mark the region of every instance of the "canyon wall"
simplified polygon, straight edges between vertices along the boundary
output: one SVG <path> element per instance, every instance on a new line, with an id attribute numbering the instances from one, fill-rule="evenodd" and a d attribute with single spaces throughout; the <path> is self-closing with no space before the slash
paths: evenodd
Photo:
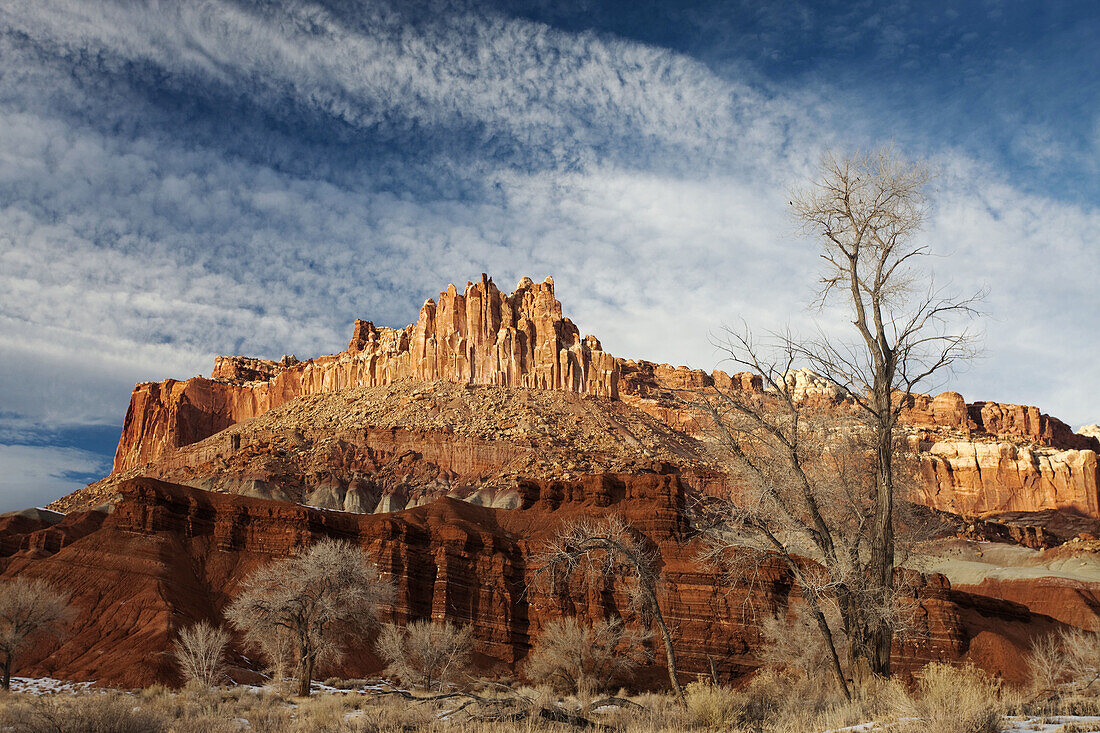
<path id="1" fill-rule="evenodd" d="M 521 674 L 523 661 L 546 621 L 566 613 L 594 619 L 611 613 L 638 624 L 622 580 L 608 575 L 598 583 L 568 583 L 553 590 L 533 584 L 537 553 L 562 524 L 582 516 L 599 518 L 617 512 L 642 533 L 660 555 L 662 611 L 674 630 L 679 672 L 687 678 L 708 673 L 712 659 L 723 679 L 737 679 L 758 666 L 762 619 L 789 611 L 798 594 L 791 577 L 779 565 L 765 569 L 749 596 L 745 587 L 724 587 L 716 571 L 696 559 L 701 548 L 689 538 L 682 512 L 686 493 L 677 473 L 654 471 L 636 474 L 601 474 L 574 481 L 521 481 L 519 506 L 510 510 L 491 509 L 447 498 L 399 513 L 370 515 L 322 511 L 290 503 L 208 492 L 145 478 L 125 481 L 113 512 L 75 512 L 52 524 L 34 520 L 0 523 L 0 577 L 42 577 L 71 592 L 78 617 L 66 635 L 39 645 L 26 656 L 20 673 L 128 686 L 179 681 L 168 650 L 179 629 L 203 618 L 221 624 L 223 609 L 246 574 L 274 558 L 286 556 L 322 537 L 342 538 L 361 548 L 397 588 L 395 600 L 383 620 L 446 619 L 473 627 L 481 666 L 485 673 Z M 1060 628 L 1051 618 L 1035 614 L 1023 605 L 953 590 L 942 576 L 927 576 L 907 602 L 917 605 L 912 632 L 894 646 L 896 668 L 905 673 L 931 660 L 968 660 L 1018 683 L 1023 670 L 1017 662 L 1032 640 Z M 380 666 L 365 638 L 340 666 L 320 673 L 359 678 L 379 672 Z M 257 679 L 251 651 L 233 646 L 230 670 L 237 680 Z M 655 659 L 638 680 L 642 686 L 666 684 L 655 637 Z"/>

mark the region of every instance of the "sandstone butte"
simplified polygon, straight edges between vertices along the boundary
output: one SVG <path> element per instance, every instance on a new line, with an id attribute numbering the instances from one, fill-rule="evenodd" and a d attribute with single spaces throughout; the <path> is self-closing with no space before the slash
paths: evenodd
<path id="1" fill-rule="evenodd" d="M 440 380 L 464 384 L 562 391 L 627 403 L 665 422 L 670 428 L 690 434 L 700 429 L 698 416 L 679 408 L 668 398 L 674 389 L 707 387 L 760 389 L 747 377 L 612 357 L 594 336 L 582 336 L 573 322 L 563 316 L 551 277 L 538 284 L 524 277 L 511 295 L 503 294 L 485 274 L 459 292 L 453 285 L 422 306 L 417 322 L 400 329 L 380 327 L 358 319 L 346 351 L 303 361 L 288 356 L 277 362 L 243 357 L 217 357 L 211 377 L 138 384 L 134 389 L 115 457 L 113 473 L 141 470 L 175 451 L 298 398 L 359 387 L 382 386 L 405 380 Z M 990 402 L 966 403 L 960 394 L 947 392 L 934 397 L 916 395 L 903 417 L 922 453 L 922 501 L 935 508 L 963 514 L 1067 508 L 1100 518 L 1098 438 L 1075 434 L 1069 426 L 1034 407 Z M 807 393 L 829 394 L 829 389 L 800 372 Z"/>
<path id="2" fill-rule="evenodd" d="M 479 644 L 478 665 L 488 671 L 516 673 L 542 624 L 560 613 L 631 615 L 621 585 L 526 592 L 533 555 L 563 522 L 584 515 L 622 514 L 661 551 L 665 612 L 675 628 L 682 673 L 704 673 L 713 659 L 723 677 L 736 678 L 755 668 L 760 619 L 788 608 L 799 593 L 791 578 L 777 566 L 753 597 L 723 587 L 714 571 L 701 565 L 682 510 L 693 492 L 720 490 L 728 479 L 706 452 L 699 417 L 670 398 L 682 388 L 761 389 L 750 377 L 615 358 L 563 316 L 551 279 L 537 285 L 527 277 L 507 296 L 485 275 L 459 292 L 453 285 L 423 306 L 416 323 L 397 330 L 358 320 L 346 351 L 309 360 L 218 357 L 212 377 L 139 384 L 132 394 L 111 476 L 52 504 L 63 516 L 34 511 L 0 517 L 0 574 L 44 577 L 71 591 L 80 615 L 71 634 L 38 647 L 26 672 L 126 686 L 178 680 L 165 651 L 179 628 L 203 617 L 216 621 L 245 574 L 272 557 L 285 556 L 322 535 L 347 539 L 361 546 L 399 587 L 389 619 L 446 618 L 474 625 Z M 988 516 L 969 525 L 975 536 L 1045 548 L 1083 531 L 1100 533 L 1097 499 L 1097 441 L 1030 407 L 981 402 L 970 404 L 950 393 L 914 397 L 904 412 L 910 439 L 921 452 L 920 502 L 951 513 Z M 931 659 L 970 660 L 1013 681 L 1023 674 L 1018 661 L 1033 639 L 1066 623 L 1097 629 L 1097 585 L 1060 578 L 1039 583 L 987 580 L 955 588 L 942 574 L 914 575 L 912 598 L 920 628 L 894 645 L 897 665 L 908 671 Z M 844 397 L 807 371 L 788 375 L 803 396 L 842 403 Z M 366 642 L 332 673 L 361 676 L 379 670 Z M 256 673 L 239 648 L 234 650 L 238 680 Z M 643 681 L 661 682 L 663 670 L 654 666 Z"/>

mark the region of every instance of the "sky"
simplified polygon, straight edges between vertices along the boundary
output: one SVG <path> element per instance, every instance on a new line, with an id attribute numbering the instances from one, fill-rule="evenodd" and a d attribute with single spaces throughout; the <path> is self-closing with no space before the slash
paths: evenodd
<path id="1" fill-rule="evenodd" d="M 487 272 L 507 291 L 523 276 L 554 277 L 566 313 L 614 355 L 712 369 L 721 365 L 710 336 L 743 320 L 756 328 L 837 329 L 839 314 L 811 307 L 819 273 L 816 242 L 799 237 L 788 215 L 789 192 L 811 178 L 824 149 L 848 152 L 886 145 L 936 168 L 922 239 L 932 249 L 936 283 L 964 294 L 984 288 L 982 355 L 936 386 L 976 399 L 1035 405 L 1075 426 L 1100 421 L 1097 279 L 1100 271 L 1100 3 L 972 0 L 964 2 L 679 2 L 568 0 L 309 2 L 4 0 L 0 5 L 0 412 L 0 511 L 45 503 L 107 473 L 134 383 L 209 374 L 215 354 L 307 358 L 344 349 L 356 316 L 394 327 L 413 322 L 424 299 Z"/>

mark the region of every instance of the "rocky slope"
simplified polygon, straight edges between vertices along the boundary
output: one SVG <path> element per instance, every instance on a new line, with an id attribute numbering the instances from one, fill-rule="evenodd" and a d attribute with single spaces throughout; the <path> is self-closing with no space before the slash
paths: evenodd
<path id="1" fill-rule="evenodd" d="M 354 512 L 395 511 L 446 495 L 474 503 L 505 508 L 517 506 L 519 481 L 525 478 L 574 478 L 585 475 L 649 470 L 655 463 L 675 463 L 694 486 L 703 486 L 719 474 L 697 439 L 673 430 L 653 417 L 622 402 L 587 399 L 577 394 L 552 391 L 402 380 L 382 387 L 364 387 L 302 397 L 169 454 L 139 469 L 117 471 L 105 479 L 53 503 L 50 507 L 62 511 L 89 509 L 112 500 L 121 481 L 141 474 L 223 493 L 238 493 Z"/>

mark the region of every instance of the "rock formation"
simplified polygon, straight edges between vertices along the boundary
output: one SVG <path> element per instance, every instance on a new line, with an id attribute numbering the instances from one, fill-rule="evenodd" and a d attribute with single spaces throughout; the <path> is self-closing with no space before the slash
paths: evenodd
<path id="1" fill-rule="evenodd" d="M 931 506 L 958 514 L 973 515 L 1012 511 L 1039 511 L 1047 509 L 1071 509 L 1092 517 L 1099 517 L 1097 453 L 1092 450 L 1062 450 L 1004 442 L 936 441 L 920 453 L 922 502 Z"/>
<path id="2" fill-rule="evenodd" d="M 729 492 L 733 479 L 709 441 L 705 417 L 676 398 L 683 389 L 765 392 L 758 377 L 614 358 L 563 316 L 550 279 L 537 285 L 526 277 L 509 296 L 484 277 L 460 291 L 452 286 L 424 304 L 415 323 L 397 330 L 357 319 L 346 351 L 303 361 L 218 356 L 211 377 L 136 385 L 110 476 L 50 505 L 65 517 L 41 511 L 0 517 L 0 575 L 42 576 L 73 590 L 81 619 L 73 634 L 35 657 L 32 673 L 134 685 L 174 679 L 164 651 L 180 626 L 203 617 L 217 621 L 234 588 L 250 570 L 324 535 L 350 539 L 368 552 L 400 589 L 391 618 L 446 618 L 473 625 L 488 664 L 515 670 L 544 620 L 566 611 L 594 616 L 616 611 L 630 617 L 628 600 L 612 578 L 604 588 L 573 588 L 556 595 L 527 591 L 532 553 L 566 520 L 617 512 L 646 534 L 661 554 L 666 617 L 674 624 L 683 673 L 707 672 L 712 657 L 725 677 L 736 677 L 755 667 L 760 620 L 797 602 L 796 584 L 780 567 L 771 568 L 751 599 L 743 589 L 724 589 L 687 534 L 683 507 L 693 493 Z M 921 465 L 920 501 L 946 512 L 998 516 L 972 525 L 975 540 L 1011 542 L 1044 549 L 1099 530 L 1097 436 L 1079 434 L 1033 407 L 975 402 L 948 391 L 938 396 L 914 395 L 903 408 L 902 422 Z M 914 578 L 917 632 L 894 649 L 901 670 L 935 659 L 967 659 L 1014 680 L 1022 673 L 1016 661 L 1036 635 L 1049 633 L 1060 621 L 1095 629 L 1100 583 L 1001 579 L 954 589 L 943 575 Z M 786 377 L 800 398 L 837 412 L 852 409 L 851 397 L 811 372 L 799 369 Z M 351 656 L 341 674 L 362 675 L 378 670 L 377 661 L 365 646 Z M 1039 520 L 1004 514 L 1050 511 Z M 237 657 L 238 673 L 247 676 L 248 661 Z"/>
<path id="3" fill-rule="evenodd" d="M 713 658 L 723 679 L 738 677 L 757 666 L 761 619 L 786 610 L 798 597 L 791 578 L 777 566 L 760 578 L 753 596 L 746 599 L 744 589 L 721 587 L 719 575 L 696 560 L 699 549 L 684 532 L 684 488 L 677 474 L 666 471 L 595 475 L 572 481 L 520 481 L 515 509 L 494 509 L 445 498 L 400 513 L 369 515 L 322 511 L 290 503 L 213 493 L 143 478 L 123 482 L 113 512 L 75 512 L 54 523 L 29 517 L 0 527 L 0 576 L 41 577 L 72 591 L 78 619 L 70 634 L 37 648 L 27 659 L 24 673 L 126 686 L 179 681 L 167 651 L 179 628 L 202 618 L 216 622 L 239 582 L 256 567 L 325 535 L 350 540 L 368 553 L 397 588 L 396 600 L 385 616 L 399 622 L 425 617 L 472 624 L 487 669 L 519 670 L 533 638 L 546 621 L 565 612 L 593 617 L 615 610 L 634 623 L 625 589 L 612 577 L 602 587 L 571 586 L 551 594 L 528 585 L 532 577 L 531 557 L 563 522 L 579 516 L 622 515 L 652 541 L 662 555 L 663 612 L 674 629 L 681 674 L 706 673 Z M 918 583 L 910 602 L 919 606 L 913 633 L 894 647 L 897 669 L 909 672 L 932 659 L 969 660 L 1012 681 L 1021 681 L 1018 660 L 1032 639 L 1060 627 L 1052 618 L 1033 613 L 1023 605 L 953 590 L 942 576 L 933 575 Z M 321 673 L 355 677 L 376 673 L 380 666 L 365 640 L 340 667 Z M 238 647 L 232 659 L 236 679 L 256 679 Z M 660 684 L 665 672 L 655 664 L 647 669 L 640 682 Z"/>
<path id="4" fill-rule="evenodd" d="M 449 381 L 468 384 L 560 390 L 610 398 L 618 397 L 618 365 L 594 336 L 581 337 L 578 328 L 562 314 L 551 277 L 538 285 L 525 276 L 511 295 L 504 295 L 484 273 L 478 283 L 468 283 L 461 295 L 453 285 L 439 295 L 439 301 L 426 300 L 416 323 L 401 329 L 378 327 L 358 319 L 347 351 L 302 362 L 288 356 L 277 362 L 241 357 L 218 357 L 210 380 L 198 377 L 181 382 L 144 383 L 135 386 L 114 461 L 114 471 L 123 471 L 147 464 L 171 451 L 207 437 L 227 427 L 266 412 L 297 397 L 351 388 L 385 385 L 403 379 Z"/>
<path id="5" fill-rule="evenodd" d="M 346 351 L 301 362 L 289 355 L 276 362 L 246 357 L 217 357 L 211 378 L 138 384 L 134 390 L 115 457 L 113 476 L 156 475 L 197 485 L 210 477 L 182 476 L 173 470 L 175 452 L 302 397 L 420 380 L 573 393 L 623 403 L 656 418 L 678 433 L 697 437 L 706 431 L 705 417 L 676 400 L 677 391 L 708 388 L 762 391 L 759 377 L 613 358 L 593 335 L 582 337 L 573 323 L 563 315 L 550 278 L 538 284 L 524 277 L 511 295 L 502 294 L 485 274 L 477 283 L 467 283 L 461 294 L 453 285 L 423 306 L 416 322 L 401 329 L 379 327 L 358 319 Z M 1097 454 L 1100 444 L 1096 436 L 1074 433 L 1069 426 L 1033 407 L 989 402 L 966 403 L 961 394 L 946 392 L 937 396 L 913 395 L 901 417 L 922 452 L 923 500 L 935 508 L 971 514 L 1000 511 L 1066 508 L 1099 517 Z M 799 396 L 843 408 L 845 394 L 807 369 L 790 373 L 787 380 Z M 237 479 L 236 491 L 301 500 L 313 492 L 276 492 L 266 485 L 268 471 L 249 467 Z M 405 506 L 400 493 L 384 489 L 363 497 L 353 491 L 350 506 L 379 505 L 374 498 L 388 497 L 384 506 Z M 347 500 L 350 483 L 344 482 L 326 502 Z M 700 451 L 689 451 L 693 463 Z"/>

